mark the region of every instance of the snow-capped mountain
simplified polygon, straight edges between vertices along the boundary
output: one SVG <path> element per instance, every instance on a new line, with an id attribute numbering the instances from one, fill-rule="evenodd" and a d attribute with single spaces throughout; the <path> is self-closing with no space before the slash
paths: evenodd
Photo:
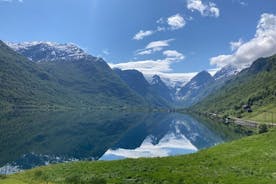
<path id="1" fill-rule="evenodd" d="M 156 75 L 158 75 L 165 84 L 170 88 L 177 89 L 182 87 L 191 80 L 192 77 L 196 75 L 196 73 L 192 74 L 186 73 L 172 73 L 174 74 L 168 73 L 169 74 L 164 73 L 160 73 Z M 149 83 L 152 83 L 153 77 L 153 76 L 157 74 L 154 74 L 144 74 L 146 79 L 147 79 Z"/>
<path id="2" fill-rule="evenodd" d="M 203 89 L 214 81 L 214 79 L 207 71 L 203 71 L 199 73 L 188 82 L 177 94 L 177 99 L 186 105 L 190 105 L 196 102 L 200 99 L 199 96 L 199 95 Z"/>
<path id="3" fill-rule="evenodd" d="M 174 100 L 174 96 L 175 90 L 171 88 L 170 88 L 161 80 L 160 76 L 156 75 L 155 74 L 152 78 L 151 82 L 150 83 L 151 87 L 153 90 L 154 91 L 160 96 L 170 102 L 172 102 Z"/>
<path id="4" fill-rule="evenodd" d="M 7 45 L 17 52 L 23 55 L 33 61 L 37 62 L 48 61 L 69 60 L 76 60 L 85 58 L 90 56 L 87 53 L 76 45 L 71 43 L 67 44 L 63 44 L 52 42 L 48 42 L 37 41 L 33 42 L 26 42 L 18 43 L 10 42 L 6 42 Z"/>
<path id="5" fill-rule="evenodd" d="M 211 76 L 208 72 L 204 71 L 199 73 L 193 78 L 182 88 L 176 93 L 176 99 L 183 105 L 189 106 L 194 104 L 198 102 L 209 95 L 210 94 L 215 91 L 222 87 L 225 83 L 227 81 L 237 74 L 238 74 L 240 70 L 235 66 L 231 65 L 227 65 L 220 70 L 216 72 L 214 76 Z"/>
<path id="6" fill-rule="evenodd" d="M 231 65 L 227 65 L 217 72 L 216 73 L 213 78 L 216 80 L 226 79 L 237 74 L 239 71 L 239 69 L 235 66 Z"/>

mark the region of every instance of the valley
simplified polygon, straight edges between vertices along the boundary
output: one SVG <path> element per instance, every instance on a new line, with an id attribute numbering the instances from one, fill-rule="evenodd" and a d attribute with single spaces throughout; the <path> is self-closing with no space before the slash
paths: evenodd
<path id="1" fill-rule="evenodd" d="M 276 178 L 276 1 L 246 0 L 221 1 L 217 0 L 157 0 L 110 1 L 104 0 L 68 1 L 0 0 L 0 184 L 158 184 L 276 184 Z"/>
<path id="2" fill-rule="evenodd" d="M 18 55 L 2 42 L 1 45 L 1 54 L 3 63 L 8 60 L 14 61 L 3 65 L 2 69 L 1 108 L 11 108 L 14 106 L 18 108 L 45 109 L 118 109 L 147 109 L 150 111 L 154 109 L 161 109 L 166 110 L 174 108 L 186 108 L 206 114 L 213 113 L 225 116 L 240 118 L 262 122 L 268 122 L 272 123 L 276 117 L 275 112 L 275 56 L 258 59 L 251 66 L 240 71 L 235 67 L 230 65 L 224 67 L 212 76 L 206 71 L 200 72 L 195 76 L 181 88 L 168 86 L 160 76 L 144 77 L 143 73 L 136 70 L 121 70 L 116 68 L 111 69 L 103 59 L 91 56 L 79 48 L 71 44 L 62 44 L 46 42 L 12 43 L 7 42 L 14 50 L 23 55 Z M 250 106 L 252 112 L 248 112 L 242 107 L 246 105 Z M 15 73 L 19 77 L 11 76 L 14 69 L 19 71 Z M 13 90 L 16 85 L 16 91 Z"/>
<path id="3" fill-rule="evenodd" d="M 200 72 L 178 90 L 166 84 L 159 75 L 154 75 L 150 78 L 137 70 L 122 70 L 117 68 L 111 69 L 103 59 L 86 54 L 82 49 L 71 45 L 43 42 L 36 42 L 25 44 L 8 44 L 13 47 L 14 51 L 2 41 L 0 46 L 1 74 L 1 108 L 6 110 L 1 113 L 1 152 L 0 183 L 17 183 L 42 182 L 67 183 L 97 181 L 101 183 L 115 183 L 127 180 L 131 181 L 157 183 L 161 180 L 176 183 L 187 177 L 186 172 L 178 173 L 172 168 L 185 170 L 179 163 L 193 159 L 193 164 L 188 167 L 194 172 L 203 171 L 209 163 L 212 169 L 216 169 L 214 162 L 215 155 L 222 151 L 217 163 L 226 163 L 231 154 L 226 156 L 227 150 L 247 144 L 253 141 L 251 149 L 275 149 L 264 144 L 262 148 L 254 147 L 263 139 L 271 141 L 276 132 L 268 129 L 274 121 L 276 91 L 275 80 L 276 62 L 275 55 L 267 58 L 261 58 L 255 61 L 251 66 L 240 71 L 235 66 L 227 66 L 212 75 L 206 71 Z M 230 169 L 220 172 L 220 178 L 215 181 L 231 181 L 231 173 L 235 171 Z M 137 175 L 133 175 L 132 170 L 125 172 L 123 164 L 137 165 L 137 169 L 145 168 Z M 168 166 L 175 177 L 169 177 L 165 174 L 165 178 L 155 177 L 168 172 L 160 168 L 168 162 L 172 163 Z M 263 183 L 271 183 L 273 179 L 273 161 L 270 166 L 266 164 L 267 174 L 272 176 L 270 179 L 263 179 Z M 258 132 L 270 132 L 264 135 L 258 135 L 229 143 L 227 142 Z M 201 115 L 205 120 L 197 121 L 184 112 L 190 112 Z M 239 155 L 233 155 L 233 159 L 242 159 L 241 164 L 247 162 L 241 150 Z M 196 179 L 202 182 L 216 178 L 202 175 Z M 38 168 L 34 167 L 70 161 L 74 163 L 49 166 Z M 252 172 L 249 180 L 244 179 L 245 183 L 258 178 L 257 173 Z M 33 170 L 9 176 L 3 175 L 33 168 Z M 138 160 L 127 160 L 107 162 L 102 160 L 119 160 L 125 158 L 133 158 Z M 136 159 L 141 157 L 159 157 L 174 156 L 166 158 L 143 159 Z M 263 154 L 257 153 L 254 159 L 262 159 Z M 93 177 L 83 173 L 92 169 Z M 155 174 L 150 176 L 145 174 L 149 169 Z M 113 169 L 117 169 L 122 174 L 114 175 Z M 100 159 L 95 162 L 74 162 Z M 249 176 L 249 172 L 234 178 Z M 154 170 L 148 163 L 157 164 Z M 190 183 L 196 181 L 189 178 L 185 183 Z M 177 111 L 181 113 L 164 113 L 168 111 Z M 19 127 L 18 131 L 13 131 L 13 126 Z M 225 124 L 225 120 L 236 123 Z M 68 172 L 60 171 L 64 166 Z M 120 168 L 111 166 L 114 162 Z M 203 158 L 207 159 L 204 163 L 200 162 Z M 267 124 L 265 128 L 261 128 L 263 124 Z M 79 174 L 73 174 L 77 169 Z M 101 168 L 94 171 L 94 167 Z M 25 141 L 20 141 L 23 136 Z M 42 148 L 47 144 L 47 149 Z M 176 156 L 186 154 L 188 156 Z"/>

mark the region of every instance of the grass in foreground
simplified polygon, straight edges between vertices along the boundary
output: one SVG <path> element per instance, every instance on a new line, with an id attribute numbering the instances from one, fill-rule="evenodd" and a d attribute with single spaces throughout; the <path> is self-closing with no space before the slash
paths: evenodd
<path id="1" fill-rule="evenodd" d="M 248 184 L 276 184 L 276 130 L 267 133 L 253 136 L 229 143 L 227 143 L 189 155 L 173 157 L 146 159 L 131 159 L 116 161 L 81 162 L 60 164 L 35 169 L 22 173 L 9 176 L 5 179 L 0 180 L 0 184 L 9 184 L 14 183 L 18 184 L 41 183 L 96 183 L 166 183 L 171 184 L 175 183 L 196 184 L 231 184 L 235 183 Z"/>

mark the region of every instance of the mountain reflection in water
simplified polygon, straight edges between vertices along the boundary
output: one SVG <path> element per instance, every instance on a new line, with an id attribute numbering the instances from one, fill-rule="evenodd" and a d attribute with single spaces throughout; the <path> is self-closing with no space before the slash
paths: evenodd
<path id="1" fill-rule="evenodd" d="M 64 112 L 24 113 L 20 112 L 16 113 L 2 114 L 0 118 L 0 173 L 12 173 L 38 166 L 69 161 L 88 160 L 110 160 L 126 158 L 153 157 L 159 157 L 192 153 L 198 150 L 241 137 L 242 135 L 235 132 L 233 128 L 219 123 L 198 119 L 186 114 L 170 113 L 133 113 L 110 111 L 97 111 L 93 112 Z"/>

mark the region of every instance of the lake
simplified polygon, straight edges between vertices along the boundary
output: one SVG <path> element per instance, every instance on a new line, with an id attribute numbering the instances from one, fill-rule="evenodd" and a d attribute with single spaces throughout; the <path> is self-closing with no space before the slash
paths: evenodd
<path id="1" fill-rule="evenodd" d="M 107 111 L 102 111 L 98 112 L 39 112 L 41 113 L 22 112 L 2 114 L 0 117 L 0 174 L 8 174 L 48 164 L 83 160 L 111 160 L 128 158 L 151 157 L 160 157 L 187 154 L 225 142 L 237 139 L 243 136 L 235 127 L 197 118 L 187 114 L 171 113 L 150 113 L 140 112 L 134 113 Z"/>

